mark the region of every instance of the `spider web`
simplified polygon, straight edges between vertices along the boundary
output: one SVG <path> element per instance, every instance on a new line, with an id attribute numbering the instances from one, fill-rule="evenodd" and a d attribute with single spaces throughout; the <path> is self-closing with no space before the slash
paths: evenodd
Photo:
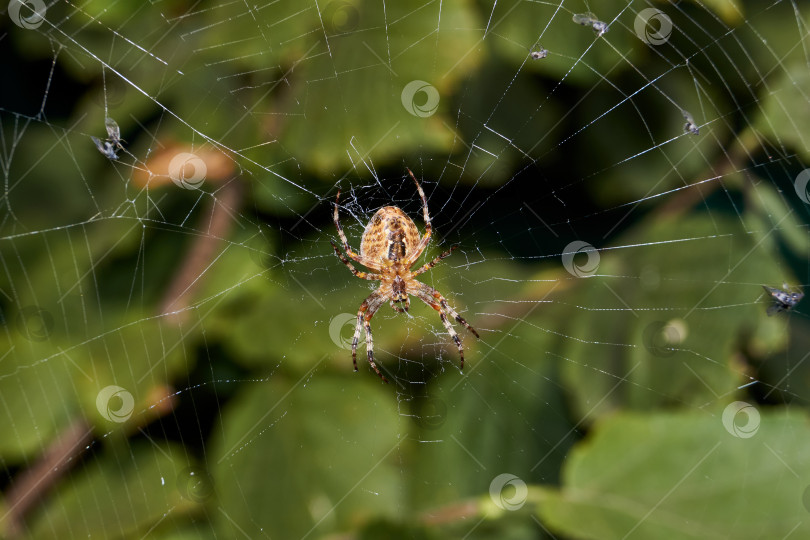
<path id="1" fill-rule="evenodd" d="M 801 292 L 810 281 L 808 130 L 808 8 L 797 2 L 690 1 L 678 2 L 290 2 L 56 2 L 11 0 L 2 18 L 4 88 L 0 102 L 0 163 L 4 188 L 0 208 L 0 401 L 5 431 L 0 529 L 8 537 L 310 537 L 346 534 L 458 537 L 615 537 L 796 536 L 810 528 L 805 483 L 810 465 L 799 449 L 806 440 L 808 316 L 801 301 L 770 318 L 765 286 Z M 458 250 L 418 278 L 438 291 L 481 335 L 480 341 L 450 317 L 465 347 L 465 368 L 437 313 L 414 297 L 406 314 L 383 305 L 372 320 L 375 359 L 391 384 L 383 386 L 368 365 L 364 335 L 357 349 L 359 373 L 351 373 L 351 338 L 360 304 L 379 284 L 354 279 L 328 244 L 338 240 L 331 213 L 339 190 L 341 223 L 354 250 L 372 214 L 385 205 L 401 207 L 424 233 L 420 199 L 406 169 L 411 169 L 426 193 L 434 235 L 418 266 L 456 245 Z M 733 503 L 720 494 L 697 510 L 682 502 L 712 489 L 698 479 L 710 477 L 745 490 Z M 639 473 L 599 482 L 606 463 Z M 621 495 L 637 506 L 618 510 L 606 502 Z M 636 476 L 654 478 L 660 485 L 634 484 Z M 593 507 L 579 508 L 578 488 Z M 769 511 L 779 522 L 755 521 Z"/>

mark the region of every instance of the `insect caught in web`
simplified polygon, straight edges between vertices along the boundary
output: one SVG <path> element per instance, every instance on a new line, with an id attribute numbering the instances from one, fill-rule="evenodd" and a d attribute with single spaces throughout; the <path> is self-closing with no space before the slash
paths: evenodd
<path id="1" fill-rule="evenodd" d="M 585 12 L 587 13 L 574 14 L 572 18 L 574 22 L 583 26 L 590 26 L 599 37 L 608 32 L 609 28 L 608 24 L 602 21 L 598 20 L 594 14 L 590 12 Z"/>
<path id="2" fill-rule="evenodd" d="M 530 54 L 531 58 L 535 60 L 546 58 L 548 55 L 548 50 L 545 49 L 541 47 L 537 50 L 532 51 Z"/>
<path id="3" fill-rule="evenodd" d="M 357 371 L 356 351 L 362 327 L 365 329 L 368 362 L 382 380 L 388 382 L 374 361 L 372 332 L 370 322 L 376 311 L 388 300 L 395 311 L 402 313 L 409 309 L 409 294 L 417 297 L 438 312 L 445 328 L 458 347 L 463 370 L 464 354 L 460 338 L 448 319 L 448 314 L 479 338 L 476 330 L 450 306 L 444 296 L 435 289 L 415 279 L 419 275 L 429 270 L 455 250 L 456 245 L 414 271 L 410 269 L 427 247 L 432 234 L 432 228 L 425 194 L 412 172 L 408 169 L 409 174 L 415 183 L 422 202 L 426 233 L 421 238 L 415 223 L 397 206 L 385 206 L 377 211 L 366 226 L 361 241 L 359 254 L 352 250 L 340 223 L 338 214 L 339 190 L 336 198 L 333 217 L 343 248 L 349 258 L 370 269 L 373 273 L 359 272 L 340 251 L 335 243 L 331 242 L 334 252 L 356 277 L 367 280 L 377 280 L 381 282 L 380 287 L 364 300 L 360 306 L 352 342 L 353 369 Z"/>
<path id="4" fill-rule="evenodd" d="M 92 135 L 91 138 L 99 152 L 109 159 L 114 160 L 118 158 L 116 151 L 119 149 L 123 150 L 122 141 L 120 134 L 120 129 L 116 122 L 111 118 L 107 117 L 105 120 L 105 127 L 107 134 L 107 139 L 102 141 Z"/>
<path id="5" fill-rule="evenodd" d="M 804 295 L 803 291 L 790 291 L 787 285 L 783 285 L 784 290 L 767 286 L 763 286 L 764 290 L 771 296 L 774 302 L 767 310 L 768 316 L 781 312 L 790 310 L 801 301 Z"/>
<path id="6" fill-rule="evenodd" d="M 685 133 L 690 133 L 694 135 L 699 135 L 699 128 L 692 116 L 688 111 L 683 110 L 682 114 L 686 122 L 685 123 L 683 128 Z"/>

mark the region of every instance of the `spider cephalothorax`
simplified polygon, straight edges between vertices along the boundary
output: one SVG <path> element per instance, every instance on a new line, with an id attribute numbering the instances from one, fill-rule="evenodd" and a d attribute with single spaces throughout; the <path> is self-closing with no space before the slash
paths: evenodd
<path id="1" fill-rule="evenodd" d="M 399 207 L 385 206 L 377 211 L 367 225 L 362 237 L 359 255 L 351 249 L 339 221 L 338 211 L 339 191 L 336 200 L 333 218 L 344 249 L 350 258 L 373 271 L 373 273 L 359 272 L 332 242 L 336 254 L 354 275 L 362 279 L 381 281 L 380 287 L 362 302 L 357 315 L 357 321 L 352 343 L 352 353 L 355 371 L 357 371 L 356 354 L 361 328 L 365 327 L 368 362 L 383 381 L 388 382 L 374 362 L 372 337 L 370 320 L 382 304 L 388 301 L 394 310 L 401 312 L 409 310 L 409 295 L 414 295 L 439 312 L 442 322 L 457 346 L 460 354 L 462 370 L 464 362 L 463 348 L 460 339 L 446 316 L 451 315 L 477 337 L 478 333 L 454 310 L 449 306 L 445 298 L 433 288 L 416 280 L 415 277 L 430 269 L 454 250 L 456 245 L 415 271 L 410 270 L 428 245 L 432 232 L 425 194 L 412 172 L 407 170 L 414 181 L 422 201 L 426 233 L 421 237 L 415 224 Z"/>

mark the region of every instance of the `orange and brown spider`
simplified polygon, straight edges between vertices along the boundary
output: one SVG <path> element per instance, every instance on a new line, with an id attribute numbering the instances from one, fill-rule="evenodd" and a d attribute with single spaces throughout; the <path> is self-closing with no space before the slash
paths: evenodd
<path id="1" fill-rule="evenodd" d="M 447 318 L 448 313 L 478 338 L 479 334 L 448 304 L 446 299 L 435 289 L 414 279 L 434 266 L 459 246 L 454 246 L 414 272 L 410 270 L 427 246 L 431 237 L 432 229 L 425 194 L 412 172 L 408 168 L 408 173 L 414 181 L 422 201 L 426 233 L 421 238 L 414 222 L 397 206 L 385 206 L 377 211 L 367 225 L 362 237 L 359 255 L 351 249 L 339 221 L 338 210 L 339 190 L 336 199 L 333 218 L 345 252 L 350 258 L 373 271 L 373 273 L 359 272 L 339 250 L 335 243 L 331 242 L 336 254 L 354 275 L 362 279 L 382 281 L 380 287 L 363 301 L 357 314 L 357 321 L 352 343 L 353 370 L 357 371 L 356 353 L 361 327 L 365 328 L 368 362 L 384 382 L 388 382 L 375 364 L 373 352 L 373 342 L 370 321 L 377 310 L 389 299 L 392 309 L 401 313 L 409 309 L 409 295 L 416 296 L 438 312 L 445 327 L 457 346 L 461 357 L 461 370 L 464 364 L 463 348 L 459 336 Z M 402 308 L 394 302 L 402 303 Z"/>

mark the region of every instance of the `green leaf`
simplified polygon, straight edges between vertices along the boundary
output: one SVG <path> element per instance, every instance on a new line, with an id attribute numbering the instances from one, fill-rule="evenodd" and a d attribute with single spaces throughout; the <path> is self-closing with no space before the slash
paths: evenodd
<path id="1" fill-rule="evenodd" d="M 578 278 L 576 291 L 565 298 L 567 305 L 583 306 L 559 325 L 561 333 L 578 339 L 567 340 L 560 354 L 567 359 L 561 371 L 574 400 L 576 417 L 594 419 L 619 407 L 641 410 L 667 406 L 702 407 L 731 392 L 750 379 L 745 367 L 737 362 L 748 339 L 755 339 L 772 350 L 785 345 L 788 334 L 774 330 L 777 322 L 766 317 L 765 304 L 756 300 L 762 296 L 761 283 L 781 283 L 782 274 L 768 243 L 745 231 L 736 215 L 716 213 L 711 217 L 694 213 L 680 218 L 675 229 L 671 220 L 653 218 L 614 242 L 625 249 L 602 249 L 598 269 L 599 279 Z M 639 276 L 638 280 L 609 278 L 612 276 Z"/>
<path id="2" fill-rule="evenodd" d="M 765 94 L 761 103 L 760 114 L 754 119 L 754 126 L 764 134 L 779 150 L 789 153 L 796 150 L 805 161 L 810 161 L 810 136 L 806 127 L 810 122 L 810 73 L 805 62 L 792 62 L 783 70 L 779 70 L 779 75 L 773 83 L 769 84 L 769 92 Z"/>
<path id="3" fill-rule="evenodd" d="M 320 374 L 311 378 L 309 373 L 297 381 L 279 377 L 247 386 L 223 414 L 209 453 L 221 512 L 217 513 L 217 530 L 226 538 L 240 535 L 299 538 L 311 532 L 317 537 L 375 517 L 397 518 L 402 506 L 400 430 L 394 389 L 368 373 L 331 377 Z"/>
<path id="4" fill-rule="evenodd" d="M 121 537 L 139 537 L 168 513 L 182 514 L 197 506 L 196 502 L 183 498 L 177 483 L 187 465 L 182 448 L 171 446 L 158 448 L 144 442 L 122 448 L 118 453 L 108 450 L 96 461 L 92 461 L 71 477 L 70 481 L 61 483 L 58 491 L 37 514 L 31 526 L 31 538 L 85 538 L 97 535 L 104 538 Z"/>
<path id="5" fill-rule="evenodd" d="M 449 347 L 445 361 L 454 364 L 431 386 L 432 391 L 425 397 L 417 396 L 407 400 L 413 422 L 411 426 L 414 456 L 411 487 L 414 507 L 419 511 L 432 511 L 487 491 L 493 479 L 501 473 L 515 474 L 527 482 L 555 482 L 562 462 L 576 438 L 569 419 L 558 412 L 565 409 L 565 395 L 557 383 L 560 360 L 554 354 L 556 337 L 537 330 L 543 318 L 538 313 L 517 325 L 511 323 L 507 339 L 497 338 L 502 332 L 487 332 L 480 347 L 475 345 L 472 339 L 464 339 L 468 360 L 463 373 L 457 372 L 455 351 Z"/>
<path id="6" fill-rule="evenodd" d="M 591 27 L 577 24 L 573 21 L 572 12 L 553 3 L 533 2 L 490 2 L 486 9 L 487 18 L 491 17 L 486 40 L 499 56 L 519 65 L 525 65 L 526 69 L 542 73 L 555 80 L 564 79 L 577 85 L 590 85 L 601 79 L 600 73 L 628 69 L 631 63 L 637 63 L 641 47 L 632 47 L 641 42 L 632 31 L 627 31 L 622 27 L 628 25 L 632 29 L 635 12 L 627 8 L 627 2 L 620 0 L 602 0 L 590 9 L 599 20 L 609 24 L 609 31 L 600 38 Z M 547 57 L 537 60 L 529 59 L 530 52 L 545 47 L 549 52 Z M 590 11 L 580 3 L 571 7 L 577 13 Z M 616 65 L 618 49 L 626 59 L 620 65 Z M 583 62 L 572 67 L 572 59 L 582 58 Z"/>
<path id="7" fill-rule="evenodd" d="M 749 229 L 755 231 L 761 231 L 758 236 L 763 237 L 773 229 L 784 241 L 789 249 L 801 256 L 806 256 L 810 250 L 806 228 L 802 223 L 799 214 L 794 213 L 784 197 L 795 197 L 795 192 L 780 193 L 769 183 L 762 180 L 750 186 L 749 194 L 751 203 L 759 211 L 746 214 L 749 222 Z M 773 255 L 777 256 L 777 249 L 773 248 Z M 768 244 L 775 244 L 774 239 Z"/>
<path id="8" fill-rule="evenodd" d="M 266 118 L 261 134 L 268 139 L 278 138 L 283 158 L 293 157 L 324 176 L 337 168 L 349 168 L 353 160 L 371 158 L 379 164 L 418 148 L 423 151 L 448 150 L 453 132 L 442 123 L 452 123 L 442 115 L 451 110 L 450 97 L 455 85 L 478 64 L 481 31 L 470 1 L 428 5 L 418 1 L 401 1 L 385 5 L 367 0 L 350 2 L 325 2 L 318 11 L 315 5 L 304 6 L 298 2 L 275 2 L 257 10 L 250 10 L 236 2 L 206 12 L 203 51 L 210 64 L 223 63 L 230 71 L 250 75 L 250 87 L 237 89 L 237 97 L 248 102 L 257 118 Z M 431 104 L 423 116 L 408 111 L 410 104 L 427 105 L 428 94 L 414 88 L 407 99 L 402 95 L 413 81 L 424 81 L 439 100 L 436 111 Z M 238 40 L 231 39 L 233 35 L 244 36 Z"/>
<path id="9" fill-rule="evenodd" d="M 593 433 L 572 452 L 563 470 L 563 485 L 560 489 L 548 488 L 541 492 L 538 511 L 543 522 L 560 533 L 577 538 L 651 538 L 686 539 L 731 538 L 739 539 L 799 537 L 810 534 L 810 522 L 803 499 L 810 476 L 810 458 L 806 450 L 810 444 L 810 430 L 806 413 L 782 409 L 763 409 L 757 430 L 751 438 L 737 438 L 725 427 L 719 410 L 711 415 L 692 412 L 648 415 L 625 413 L 604 419 L 595 425 Z M 749 420 L 744 413 L 737 413 L 736 426 L 745 425 Z"/>
<path id="10" fill-rule="evenodd" d="M 761 98 L 776 90 L 771 84 L 785 75 L 788 69 L 801 70 L 801 65 L 806 65 L 806 53 L 803 48 L 795 45 L 803 40 L 806 34 L 804 29 L 810 20 L 810 6 L 806 3 L 779 3 L 766 6 L 755 2 L 749 2 L 749 9 L 745 10 L 745 23 L 734 28 L 726 40 L 732 36 L 741 44 L 736 51 L 724 46 L 723 38 L 718 42 L 729 54 L 729 65 L 734 64 L 740 71 L 742 81 L 751 81 L 766 77 L 762 84 L 756 86 Z M 716 57 L 717 49 L 705 51 L 712 57 Z M 795 21 L 794 24 L 786 24 L 787 20 Z M 759 122 L 767 121 L 766 118 L 759 118 Z M 760 108 L 761 103 L 755 105 Z"/>
<path id="11" fill-rule="evenodd" d="M 6 435 L 0 438 L 0 455 L 4 461 L 12 463 L 21 462 L 26 455 L 40 453 L 52 438 L 70 423 L 72 415 L 76 413 L 79 399 L 75 388 L 69 381 L 79 372 L 65 358 L 58 356 L 47 361 L 41 361 L 52 352 L 51 344 L 39 342 L 31 343 L 15 334 L 11 335 L 16 338 L 8 349 L 10 353 L 3 363 L 3 370 L 0 376 L 0 402 L 3 412 L 0 416 L 0 430 Z M 4 338 L 0 333 L 0 348 L 5 348 Z"/>
<path id="12" fill-rule="evenodd" d="M 730 25 L 737 24 L 745 20 L 745 13 L 740 2 L 736 0 L 690 0 L 702 8 L 704 7 L 712 10 L 723 19 L 725 23 Z"/>

